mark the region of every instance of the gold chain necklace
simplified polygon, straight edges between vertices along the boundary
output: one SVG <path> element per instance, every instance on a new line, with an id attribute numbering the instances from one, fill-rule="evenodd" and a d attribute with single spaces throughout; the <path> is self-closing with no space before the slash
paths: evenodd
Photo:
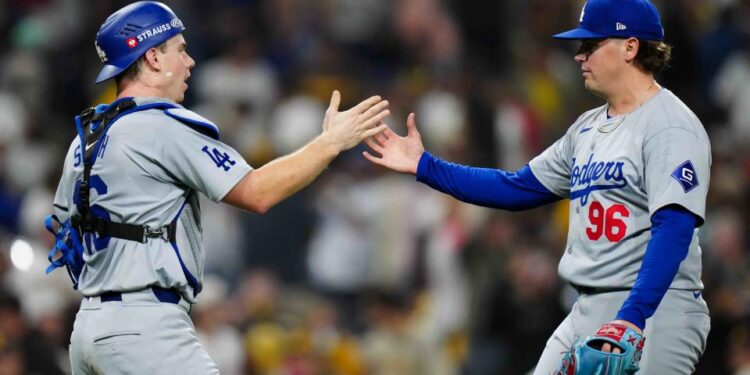
<path id="1" fill-rule="evenodd" d="M 655 85 L 657 81 L 652 80 L 651 85 L 647 89 L 642 95 L 640 99 L 637 107 L 631 111 L 623 115 L 618 120 L 605 123 L 602 118 L 606 116 L 606 109 L 604 114 L 600 118 L 597 124 L 597 130 L 601 133 L 609 133 L 613 131 L 619 127 L 624 121 L 628 116 L 630 114 L 642 106 L 644 102 L 647 95 L 650 91 Z"/>

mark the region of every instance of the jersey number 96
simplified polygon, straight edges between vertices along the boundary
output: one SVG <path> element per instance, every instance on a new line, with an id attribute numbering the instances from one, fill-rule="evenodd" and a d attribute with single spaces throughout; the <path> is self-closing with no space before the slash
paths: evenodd
<path id="1" fill-rule="evenodd" d="M 629 217 L 630 214 L 626 206 L 622 204 L 614 204 L 605 209 L 601 203 L 597 201 L 593 201 L 590 206 L 588 215 L 591 226 L 586 228 L 586 233 L 589 239 L 595 241 L 600 239 L 603 235 L 611 242 L 619 242 L 625 236 L 627 229 L 627 224 L 620 218 Z"/>

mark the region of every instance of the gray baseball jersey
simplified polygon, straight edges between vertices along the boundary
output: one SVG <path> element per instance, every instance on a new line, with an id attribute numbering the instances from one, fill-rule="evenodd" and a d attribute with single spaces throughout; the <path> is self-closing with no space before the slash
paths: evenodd
<path id="1" fill-rule="evenodd" d="M 559 264 L 559 274 L 571 283 L 594 287 L 632 287 L 639 272 L 647 244 L 651 237 L 651 215 L 660 208 L 672 204 L 680 205 L 703 219 L 709 182 L 711 158 L 709 141 L 703 126 L 694 114 L 670 90 L 662 89 L 657 95 L 629 114 L 607 118 L 607 105 L 584 113 L 569 129 L 563 137 L 530 162 L 530 168 L 542 184 L 553 193 L 570 198 L 569 226 L 566 250 Z M 701 252 L 695 228 L 687 257 L 681 264 L 677 276 L 670 287 L 677 289 L 702 289 L 701 274 Z"/>
<path id="2" fill-rule="evenodd" d="M 203 134 L 186 125 L 184 119 L 203 124 L 218 135 L 218 131 L 211 122 L 169 101 L 178 108 L 166 110 L 149 109 L 124 115 L 113 123 L 101 145 L 91 172 L 90 206 L 93 212 L 112 221 L 149 226 L 155 228 L 167 226 L 177 217 L 176 246 L 160 238 L 151 238 L 146 243 L 86 234 L 84 255 L 85 265 L 79 279 L 79 288 L 85 296 L 99 295 L 107 291 L 135 291 L 154 285 L 165 288 L 179 290 L 185 299 L 194 303 L 202 275 L 204 259 L 197 191 L 218 202 L 252 169 L 235 150 L 218 140 Z M 80 140 L 76 138 L 71 144 L 65 160 L 63 173 L 54 201 L 56 215 L 64 220 L 77 212 L 75 187 L 83 174 Z M 140 106 L 166 101 L 158 98 L 135 98 L 136 103 Z"/>

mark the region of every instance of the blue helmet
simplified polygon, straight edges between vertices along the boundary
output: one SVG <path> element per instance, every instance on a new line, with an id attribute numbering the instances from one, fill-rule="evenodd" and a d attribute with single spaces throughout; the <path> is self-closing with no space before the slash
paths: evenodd
<path id="1" fill-rule="evenodd" d="M 100 58 L 104 64 L 96 79 L 96 84 L 111 78 L 124 71 L 150 49 L 159 45 L 186 29 L 180 20 L 170 8 L 160 2 L 150 1 L 140 1 L 124 7 L 111 15 L 101 26 L 96 37 L 95 46 Z"/>

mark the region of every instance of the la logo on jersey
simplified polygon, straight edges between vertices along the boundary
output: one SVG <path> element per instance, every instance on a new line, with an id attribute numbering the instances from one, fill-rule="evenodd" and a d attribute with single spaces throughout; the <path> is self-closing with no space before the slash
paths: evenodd
<path id="1" fill-rule="evenodd" d="M 210 151 L 207 145 L 202 148 L 202 151 L 210 157 L 217 167 L 222 168 L 226 171 L 229 171 L 236 163 L 236 161 L 232 160 L 227 152 L 222 152 L 216 148 Z"/>
<path id="2" fill-rule="evenodd" d="M 594 191 L 600 190 L 619 189 L 627 186 L 623 170 L 624 162 L 617 161 L 595 161 L 593 152 L 584 164 L 580 165 L 576 164 L 576 158 L 573 158 L 573 166 L 570 181 L 570 200 L 580 199 L 582 207 L 586 205 L 590 194 Z M 573 190 L 578 186 L 579 190 Z"/>
<path id="3" fill-rule="evenodd" d="M 675 169 L 671 176 L 680 184 L 684 191 L 686 193 L 692 190 L 699 185 L 697 174 L 693 165 L 692 165 L 691 161 L 687 160 Z"/>

